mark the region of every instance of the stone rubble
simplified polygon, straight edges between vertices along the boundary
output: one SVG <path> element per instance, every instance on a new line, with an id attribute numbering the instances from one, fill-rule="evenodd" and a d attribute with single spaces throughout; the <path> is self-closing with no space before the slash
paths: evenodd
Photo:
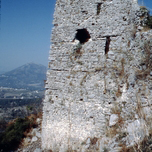
<path id="1" fill-rule="evenodd" d="M 41 145 L 41 124 L 42 120 L 41 118 L 37 118 L 37 119 L 36 121 L 38 126 L 37 127 L 32 129 L 27 135 L 28 136 L 24 138 L 22 143 L 19 148 L 16 152 L 42 152 Z"/>

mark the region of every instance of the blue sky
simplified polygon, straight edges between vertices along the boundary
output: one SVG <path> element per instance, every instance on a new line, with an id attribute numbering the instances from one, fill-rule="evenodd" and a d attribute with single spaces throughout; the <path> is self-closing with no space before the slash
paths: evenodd
<path id="1" fill-rule="evenodd" d="M 52 25 L 53 16 L 55 3 L 56 0 L 1 0 L 1 12 L 0 35 L 0 71 L 8 71 L 18 67 L 27 63 L 33 62 L 47 66 L 50 46 L 50 40 Z M 144 3 L 148 8 L 152 8 L 152 0 L 144 0 Z M 139 0 L 139 4 L 142 4 L 142 0 Z"/>
<path id="2" fill-rule="evenodd" d="M 51 33 L 53 16 L 55 3 L 55 0 L 1 0 L 1 13 L 0 36 L 0 71 L 6 71 L 11 70 L 15 68 L 30 62 L 32 62 L 40 64 L 47 66 L 48 61 L 48 57 L 50 46 L 50 37 Z"/>

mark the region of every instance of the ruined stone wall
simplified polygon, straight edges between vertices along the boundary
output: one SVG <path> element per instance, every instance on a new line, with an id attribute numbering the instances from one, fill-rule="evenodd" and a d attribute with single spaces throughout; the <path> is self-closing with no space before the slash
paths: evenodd
<path id="1" fill-rule="evenodd" d="M 62 151 L 62 152 L 69 151 L 102 151 L 106 149 L 112 152 L 121 150 L 123 146 L 132 145 L 137 141 L 138 135 L 133 135 L 133 132 L 143 132 L 140 137 L 142 140 L 148 131 L 142 131 L 146 124 L 141 115 L 142 108 L 147 108 L 148 113 L 147 117 L 150 113 L 150 108 L 152 96 L 150 95 L 152 91 L 151 80 L 151 71 L 149 67 L 150 58 L 147 64 L 145 64 L 148 55 L 145 50 L 146 45 L 150 40 L 150 32 L 143 32 L 142 28 L 139 24 L 140 17 L 136 17 L 139 7 L 135 0 L 57 0 L 54 16 L 52 36 L 51 42 L 52 42 L 49 59 L 49 69 L 47 72 L 46 88 L 43 111 L 42 134 L 42 148 L 45 150 L 52 150 L 53 152 Z M 83 44 L 73 38 L 77 37 L 78 40 L 78 34 L 85 39 Z M 131 131 L 131 128 L 140 129 Z M 152 47 L 148 45 L 149 49 Z"/>

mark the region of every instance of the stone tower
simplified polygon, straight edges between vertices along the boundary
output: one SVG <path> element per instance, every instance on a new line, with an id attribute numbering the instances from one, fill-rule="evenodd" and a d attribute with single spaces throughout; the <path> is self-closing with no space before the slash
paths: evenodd
<path id="1" fill-rule="evenodd" d="M 121 140 L 125 140 L 125 145 L 133 145 L 136 139 L 132 138 L 132 133 L 129 129 L 129 125 L 136 124 L 136 119 L 131 118 L 131 116 L 136 117 L 137 113 L 134 109 L 137 105 L 137 98 L 142 99 L 138 89 L 144 90 L 143 88 L 145 85 L 145 92 L 150 85 L 137 82 L 137 70 L 135 70 L 141 62 L 141 50 L 144 45 L 140 45 L 141 36 L 145 41 L 149 38 L 148 34 L 142 34 L 142 27 L 139 26 L 139 17 L 136 12 L 138 12 L 140 8 L 135 0 L 57 0 L 55 9 L 53 25 L 54 25 L 51 42 L 52 42 L 49 60 L 49 69 L 47 72 L 46 88 L 43 111 L 42 134 L 42 147 L 44 151 L 52 150 L 54 152 L 59 152 L 74 151 L 83 152 L 87 151 L 91 152 L 96 151 L 103 151 L 106 149 L 112 152 L 116 151 L 120 151 L 122 147 Z M 124 133 L 124 137 L 121 136 L 119 141 L 118 138 L 121 133 Z M 144 120 L 139 119 L 139 127 Z M 142 138 L 147 134 L 144 131 Z"/>

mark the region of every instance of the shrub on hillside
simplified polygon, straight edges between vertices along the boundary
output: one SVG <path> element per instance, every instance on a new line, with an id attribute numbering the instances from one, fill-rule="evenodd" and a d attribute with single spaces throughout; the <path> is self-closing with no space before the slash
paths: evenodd
<path id="1" fill-rule="evenodd" d="M 149 15 L 147 20 L 146 24 L 151 30 L 152 28 L 152 16 Z"/>
<path id="2" fill-rule="evenodd" d="M 3 132 L 0 136 L 0 151 L 5 151 L 5 152 L 17 149 L 23 138 L 25 137 L 24 132 L 28 129 L 30 129 L 33 124 L 32 121 L 31 121 L 27 118 L 18 118 L 15 122 L 11 124 L 6 128 L 5 132 Z"/>

